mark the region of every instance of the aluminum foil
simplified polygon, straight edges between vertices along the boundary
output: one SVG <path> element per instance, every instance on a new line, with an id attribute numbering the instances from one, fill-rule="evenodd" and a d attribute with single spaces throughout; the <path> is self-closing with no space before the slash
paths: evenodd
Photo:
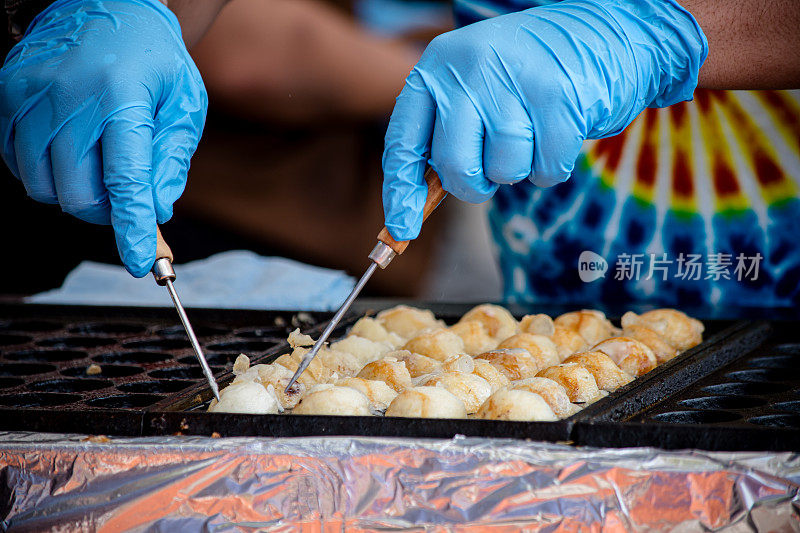
<path id="1" fill-rule="evenodd" d="M 295 438 L 291 439 L 179 437 L 113 438 L 0 432 L 0 529 L 15 531 L 387 531 L 675 531 L 800 531 L 800 456 L 788 453 L 716 453 L 693 451 L 664 451 L 646 448 L 589 449 L 546 443 L 492 439 L 458 438 L 451 440 L 367 438 Z"/>

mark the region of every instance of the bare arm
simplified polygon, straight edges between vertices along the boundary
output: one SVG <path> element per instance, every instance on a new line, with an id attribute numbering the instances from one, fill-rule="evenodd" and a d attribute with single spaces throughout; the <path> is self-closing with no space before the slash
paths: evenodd
<path id="1" fill-rule="evenodd" d="M 236 0 L 228 5 L 210 31 L 191 52 L 216 103 L 252 119 L 274 120 L 291 123 L 302 123 L 335 116 L 366 117 L 388 115 L 408 73 L 418 58 L 418 50 L 401 42 L 377 37 L 366 32 L 339 10 L 319 0 Z"/>
<path id="2" fill-rule="evenodd" d="M 800 88 L 800 0 L 679 0 L 686 9 L 693 14 L 709 40 L 709 56 L 700 71 L 699 87 L 713 89 L 777 89 Z"/>
<path id="3" fill-rule="evenodd" d="M 180 23 L 186 48 L 190 48 L 199 41 L 211 25 L 224 5 L 229 0 L 161 0 L 176 16 Z"/>

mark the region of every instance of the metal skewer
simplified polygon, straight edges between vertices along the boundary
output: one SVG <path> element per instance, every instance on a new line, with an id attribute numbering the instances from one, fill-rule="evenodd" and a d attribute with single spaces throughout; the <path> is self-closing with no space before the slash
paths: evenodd
<path id="1" fill-rule="evenodd" d="M 173 256 L 171 250 L 164 240 L 159 229 L 157 233 L 157 258 L 151 271 L 158 285 L 166 286 L 186 332 L 199 363 L 217 401 L 220 401 L 219 390 L 210 368 L 183 306 L 174 287 L 173 283 L 176 277 L 172 264 Z"/>
<path id="2" fill-rule="evenodd" d="M 378 267 L 385 269 L 396 255 L 403 254 L 410 241 L 397 241 L 393 239 L 385 226 L 378 236 L 378 242 L 369 255 L 371 263 L 354 288 L 329 323 L 310 351 L 305 354 L 285 390 L 286 394 L 314 358 L 337 326 L 367 282 Z M 448 194 L 442 188 L 441 182 L 436 172 L 429 168 L 425 175 L 428 188 L 428 193 L 423 211 L 423 220 L 427 218 Z"/>

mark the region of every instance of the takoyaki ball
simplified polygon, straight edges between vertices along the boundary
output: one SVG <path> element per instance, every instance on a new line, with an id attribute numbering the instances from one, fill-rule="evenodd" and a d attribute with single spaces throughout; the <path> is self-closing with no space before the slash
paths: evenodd
<path id="1" fill-rule="evenodd" d="M 483 304 L 475 307 L 462 316 L 459 323 L 474 321 L 482 322 L 490 337 L 499 342 L 519 332 L 519 324 L 509 311 L 502 307 L 490 304 Z"/>
<path id="2" fill-rule="evenodd" d="M 460 337 L 451 331 L 444 329 L 426 331 L 409 340 L 403 347 L 403 349 L 430 357 L 439 361 L 443 361 L 455 355 L 464 353 L 464 343 Z"/>
<path id="3" fill-rule="evenodd" d="M 363 379 L 383 381 L 391 388 L 397 392 L 412 387 L 412 382 L 410 374 L 404 363 L 393 357 L 385 357 L 385 358 L 369 363 L 355 376 Z"/>
<path id="4" fill-rule="evenodd" d="M 473 374 L 480 376 L 490 384 L 493 393 L 500 389 L 509 385 L 510 381 L 504 374 L 488 361 L 483 359 L 474 359 L 474 367 Z"/>
<path id="5" fill-rule="evenodd" d="M 678 355 L 678 350 L 663 337 L 656 332 L 642 325 L 630 325 L 623 330 L 623 336 L 636 340 L 647 346 L 651 350 L 655 357 L 657 365 L 670 360 Z"/>
<path id="6" fill-rule="evenodd" d="M 333 343 L 329 346 L 333 350 L 349 353 L 355 356 L 362 367 L 371 362 L 379 359 L 386 353 L 392 350 L 391 345 L 383 341 L 377 342 L 355 335 L 351 335 L 341 340 Z"/>
<path id="7" fill-rule="evenodd" d="M 359 391 L 369 399 L 371 408 L 376 411 L 384 411 L 397 395 L 397 392 L 390 388 L 386 383 L 382 381 L 362 379 L 362 378 L 349 377 L 336 381 L 335 385 L 339 387 L 348 387 L 353 388 Z"/>
<path id="8" fill-rule="evenodd" d="M 354 388 L 329 384 L 316 385 L 303 397 L 298 405 L 292 410 L 292 414 L 309 415 L 369 416 L 373 414 L 370 408 L 370 402 L 367 396 Z"/>
<path id="9" fill-rule="evenodd" d="M 574 354 L 566 359 L 564 363 L 576 363 L 590 372 L 594 377 L 598 387 L 606 391 L 611 392 L 631 382 L 634 378 L 625 372 L 606 354 L 600 351 L 592 351 Z"/>
<path id="10" fill-rule="evenodd" d="M 520 322 L 520 331 L 533 334 L 544 335 L 549 337 L 553 335 L 554 331 L 554 323 L 551 317 L 545 314 L 537 314 L 533 315 L 525 315 Z"/>
<path id="11" fill-rule="evenodd" d="M 282 366 L 288 370 L 293 374 L 296 372 L 299 367 L 299 362 L 292 358 L 290 354 L 283 354 L 274 361 L 272 365 Z M 307 370 L 300 374 L 295 383 L 301 383 L 306 391 L 315 385 L 326 382 L 324 381 L 317 381 L 314 374 Z"/>
<path id="12" fill-rule="evenodd" d="M 330 369 L 339 377 L 347 377 L 356 375 L 363 366 L 360 359 L 351 353 L 332 349 L 327 347 L 322 347 L 318 352 L 316 356 L 324 366 Z"/>
<path id="13" fill-rule="evenodd" d="M 550 338 L 556 346 L 560 362 L 573 353 L 584 350 L 589 346 L 586 341 L 577 331 L 561 326 L 556 326 L 551 318 L 545 314 L 538 314 L 536 315 L 526 315 L 521 321 L 520 326 L 523 332 L 546 336 Z"/>
<path id="14" fill-rule="evenodd" d="M 559 363 L 560 360 L 556 346 L 551 339 L 542 335 L 526 333 L 519 333 L 504 340 L 498 345 L 498 349 L 523 349 L 528 351 L 536 360 L 539 368 L 545 368 Z"/>
<path id="15" fill-rule="evenodd" d="M 397 334 L 389 331 L 385 329 L 381 322 L 374 318 L 368 317 L 363 317 L 354 324 L 348 335 L 354 335 L 376 342 L 386 343 L 394 349 L 398 348 L 404 344 L 405 340 Z"/>
<path id="16" fill-rule="evenodd" d="M 333 371 L 325 366 L 319 359 L 314 358 L 310 363 L 303 373 L 299 376 L 298 381 L 304 384 L 307 389 L 317 384 L 327 383 L 333 375 Z M 309 351 L 307 348 L 297 348 L 290 354 L 286 354 L 282 355 L 275 360 L 273 364 L 277 364 L 285 367 L 294 373 L 299 367 L 303 355 Z"/>
<path id="17" fill-rule="evenodd" d="M 557 417 L 545 400 L 538 394 L 522 390 L 506 389 L 504 388 L 492 394 L 480 408 L 476 414 L 478 418 L 498 420 L 525 421 L 556 421 Z"/>
<path id="18" fill-rule="evenodd" d="M 490 336 L 486 328 L 481 321 L 473 320 L 464 322 L 460 322 L 450 327 L 450 330 L 461 338 L 464 343 L 464 352 L 472 356 L 497 348 L 497 340 Z"/>
<path id="19" fill-rule="evenodd" d="M 540 369 L 536 360 L 527 350 L 521 349 L 499 349 L 477 355 L 475 359 L 482 359 L 487 361 L 493 365 L 511 381 L 514 381 L 535 376 Z"/>
<path id="20" fill-rule="evenodd" d="M 559 383 L 564 387 L 571 402 L 576 403 L 587 403 L 592 402 L 598 398 L 601 394 L 596 381 L 592 374 L 586 369 L 575 363 L 564 363 L 547 368 L 538 373 L 537 377 L 545 377 L 550 379 Z"/>
<path id="21" fill-rule="evenodd" d="M 614 327 L 601 311 L 593 310 L 581 310 L 560 315 L 553 321 L 556 327 L 561 327 L 575 331 L 580 334 L 589 345 L 593 345 L 604 339 L 618 334 L 618 329 Z"/>
<path id="22" fill-rule="evenodd" d="M 406 350 L 397 350 L 386 354 L 387 357 L 393 357 L 405 364 L 411 378 L 416 378 L 420 376 L 434 373 L 441 370 L 441 362 L 429 357 Z"/>
<path id="23" fill-rule="evenodd" d="M 237 383 L 232 383 L 220 391 L 220 401 L 212 403 L 207 411 L 211 412 L 239 413 L 252 414 L 277 414 L 279 410 L 278 400 L 258 381 L 244 381 Z"/>
<path id="24" fill-rule="evenodd" d="M 585 339 L 576 331 L 562 327 L 555 327 L 555 330 L 551 338 L 556 346 L 558 351 L 559 357 L 562 361 L 571 354 L 582 351 L 588 348 L 589 346 Z"/>
<path id="25" fill-rule="evenodd" d="M 473 358 L 465 354 L 454 356 L 442 362 L 441 367 L 442 371 L 447 372 L 457 372 L 472 373 L 475 368 L 475 363 Z"/>
<path id="26" fill-rule="evenodd" d="M 466 418 L 467 414 L 464 403 L 456 396 L 443 387 L 419 386 L 403 390 L 392 402 L 386 410 L 386 416 L 418 418 Z"/>
<path id="27" fill-rule="evenodd" d="M 590 349 L 593 351 L 598 351 L 604 353 L 610 357 L 623 371 L 632 376 L 640 376 L 654 369 L 658 365 L 657 357 L 651 349 L 644 343 L 638 340 L 627 337 L 613 337 L 603 341 Z"/>
<path id="28" fill-rule="evenodd" d="M 333 377 L 334 370 L 326 366 L 323 361 L 316 357 L 315 357 L 303 373 L 311 371 L 318 383 L 329 383 Z M 301 362 L 303 358 L 310 350 L 310 348 L 303 347 L 299 347 L 294 349 L 290 355 L 296 361 Z"/>
<path id="29" fill-rule="evenodd" d="M 656 332 L 680 352 L 695 346 L 701 343 L 704 326 L 701 322 L 677 310 L 668 308 L 649 311 L 637 316 L 634 312 L 625 313 L 622 318 L 623 329 L 634 325 L 644 326 Z"/>
<path id="30" fill-rule="evenodd" d="M 562 418 L 566 418 L 577 412 L 579 409 L 575 404 L 571 403 L 568 395 L 564 387 L 559 383 L 550 379 L 542 377 L 534 377 L 510 383 L 510 388 L 517 390 L 523 390 L 540 395 L 546 401 L 557 417 Z"/>
<path id="31" fill-rule="evenodd" d="M 438 386 L 446 389 L 456 396 L 464 403 L 467 413 L 475 413 L 485 401 L 492 393 L 491 385 L 484 379 L 474 374 L 461 372 L 446 372 L 430 379 L 422 384 L 424 386 Z"/>
<path id="32" fill-rule="evenodd" d="M 287 393 L 286 388 L 290 381 L 294 372 L 283 366 L 278 364 L 259 364 L 252 367 L 257 373 L 261 384 L 266 388 L 272 385 L 278 401 L 283 409 L 292 409 L 298 402 L 307 389 L 305 385 L 298 380 L 292 386 Z M 239 378 L 234 379 L 235 384 Z"/>
<path id="33" fill-rule="evenodd" d="M 401 305 L 379 312 L 376 318 L 383 326 L 387 331 L 395 333 L 405 339 L 410 339 L 426 329 L 444 328 L 444 323 L 436 319 L 434 315 L 431 311 L 416 308 L 403 305 Z"/>
<path id="34" fill-rule="evenodd" d="M 284 392 L 294 373 L 287 368 L 280 365 L 260 365 L 250 366 L 250 358 L 243 354 L 239 354 L 233 364 L 233 372 L 236 377 L 231 384 L 236 385 L 244 383 L 258 383 L 268 391 L 278 402 L 281 408 L 285 409 L 295 405 L 306 390 L 306 386 L 299 382 L 293 384 L 288 393 Z M 216 399 L 212 401 L 212 405 L 217 403 Z"/>

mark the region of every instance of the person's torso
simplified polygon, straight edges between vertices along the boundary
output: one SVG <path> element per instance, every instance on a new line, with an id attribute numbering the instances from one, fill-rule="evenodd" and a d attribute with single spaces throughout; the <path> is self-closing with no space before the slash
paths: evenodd
<path id="1" fill-rule="evenodd" d="M 615 137 L 586 142 L 571 179 L 550 189 L 539 189 L 526 181 L 499 189 L 490 210 L 490 225 L 498 248 L 506 300 L 513 302 L 606 303 L 648 302 L 673 306 L 700 304 L 770 307 L 793 306 L 800 300 L 800 180 L 800 91 L 696 91 L 694 100 L 662 109 L 646 109 L 623 133 Z M 553 2 L 530 0 L 455 0 L 456 22 L 462 25 L 491 16 Z"/>

